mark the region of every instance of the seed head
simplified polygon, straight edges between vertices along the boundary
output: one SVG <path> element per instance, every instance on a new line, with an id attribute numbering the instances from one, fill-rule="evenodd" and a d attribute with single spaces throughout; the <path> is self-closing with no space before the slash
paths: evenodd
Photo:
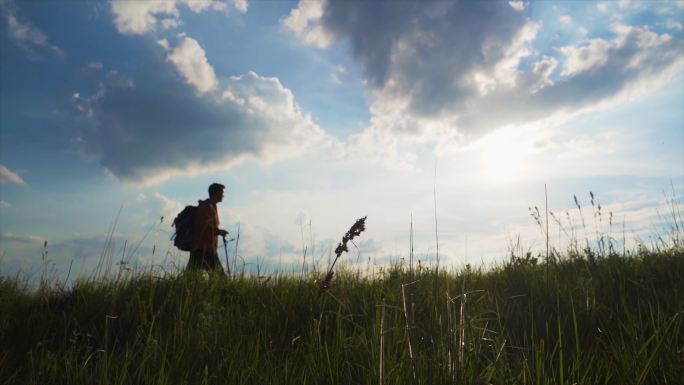
<path id="1" fill-rule="evenodd" d="M 322 293 L 330 288 L 330 284 L 332 280 L 334 275 L 333 268 L 337 260 L 339 259 L 343 252 L 347 252 L 348 248 L 347 243 L 351 241 L 356 237 L 360 235 L 365 229 L 365 221 L 367 217 L 359 218 L 346 233 L 343 237 L 341 242 L 338 245 L 335 250 L 336 257 L 331 266 L 320 288 L 319 293 Z"/>

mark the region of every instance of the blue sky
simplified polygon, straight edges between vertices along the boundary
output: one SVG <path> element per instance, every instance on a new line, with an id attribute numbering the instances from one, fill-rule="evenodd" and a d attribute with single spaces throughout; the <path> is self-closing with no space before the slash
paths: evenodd
<path id="1" fill-rule="evenodd" d="M 144 266 L 174 262 L 183 267 L 188 256 L 170 247 L 171 219 L 184 206 L 206 197 L 206 186 L 215 181 L 229 186 L 220 210 L 222 225 L 234 235 L 240 225 L 239 255 L 249 264 L 284 269 L 301 264 L 304 247 L 309 261 L 325 264 L 332 248 L 356 218 L 368 215 L 368 230 L 348 260 L 398 261 L 408 256 L 409 228 L 413 217 L 416 259 L 435 260 L 435 201 L 441 261 L 451 266 L 501 261 L 518 235 L 527 249 L 540 250 L 543 237 L 527 208 L 544 205 L 544 184 L 549 191 L 549 209 L 577 225 L 580 218 L 572 197 L 576 195 L 591 218 L 589 190 L 615 223 L 599 219 L 589 227 L 617 238 L 616 227 L 624 227 L 628 244 L 658 232 L 670 199 L 682 200 L 684 185 L 684 1 L 457 2 L 273 1 L 153 1 L 63 2 L 0 0 L 0 273 L 39 274 L 46 240 L 50 266 L 63 276 L 71 264 L 77 272 L 90 273 L 103 255 Z M 553 237 L 556 247 L 563 248 L 567 239 Z M 557 223 L 550 222 L 551 233 L 563 232 Z"/>

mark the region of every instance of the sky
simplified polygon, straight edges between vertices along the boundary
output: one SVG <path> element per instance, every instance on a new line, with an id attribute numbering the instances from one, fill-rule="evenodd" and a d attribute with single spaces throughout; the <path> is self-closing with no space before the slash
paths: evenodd
<path id="1" fill-rule="evenodd" d="M 408 262 L 412 235 L 414 260 L 456 269 L 466 264 L 489 266 L 508 259 L 512 250 L 544 253 L 547 206 L 550 247 L 565 250 L 570 238 L 591 242 L 604 234 L 621 250 L 669 233 L 673 215 L 684 211 L 684 1 L 314 1 L 185 0 L 68 2 L 0 0 L 0 275 L 37 277 L 48 272 L 62 279 L 91 275 L 104 260 L 119 267 L 157 268 L 184 267 L 189 255 L 172 247 L 172 219 L 184 207 L 207 197 L 207 186 L 215 181 L 228 186 L 219 210 L 222 227 L 229 231 L 228 259 L 250 271 L 297 271 L 328 265 L 333 248 L 356 219 L 367 216 L 367 228 L 341 263 L 358 268 Z M 530 214 L 540 210 L 542 225 Z M 219 246 L 220 259 L 225 262 L 225 249 Z"/>

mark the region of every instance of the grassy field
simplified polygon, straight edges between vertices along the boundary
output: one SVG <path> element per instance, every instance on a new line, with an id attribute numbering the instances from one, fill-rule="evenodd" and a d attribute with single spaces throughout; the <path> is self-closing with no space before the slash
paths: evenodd
<path id="1" fill-rule="evenodd" d="M 684 374 L 684 249 L 674 247 L 665 250 L 598 256 L 590 251 L 569 255 L 546 262 L 528 255 L 515 257 L 495 268 L 486 270 L 468 268 L 455 274 L 430 270 L 412 271 L 394 266 L 373 279 L 341 268 L 327 291 L 319 292 L 324 272 L 313 272 L 304 277 L 274 274 L 267 278 L 242 275 L 229 280 L 192 274 L 157 277 L 141 273 L 122 280 L 82 281 L 67 289 L 48 286 L 32 290 L 16 279 L 0 279 L 0 384 L 448 384 L 681 384 Z"/>

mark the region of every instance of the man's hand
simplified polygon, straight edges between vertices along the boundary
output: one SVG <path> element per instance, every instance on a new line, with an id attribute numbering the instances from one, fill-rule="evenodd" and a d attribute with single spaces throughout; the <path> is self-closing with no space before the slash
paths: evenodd
<path id="1" fill-rule="evenodd" d="M 216 231 L 216 235 L 220 235 L 220 236 L 224 237 L 228 235 L 228 231 L 221 229 L 217 229 Z"/>

